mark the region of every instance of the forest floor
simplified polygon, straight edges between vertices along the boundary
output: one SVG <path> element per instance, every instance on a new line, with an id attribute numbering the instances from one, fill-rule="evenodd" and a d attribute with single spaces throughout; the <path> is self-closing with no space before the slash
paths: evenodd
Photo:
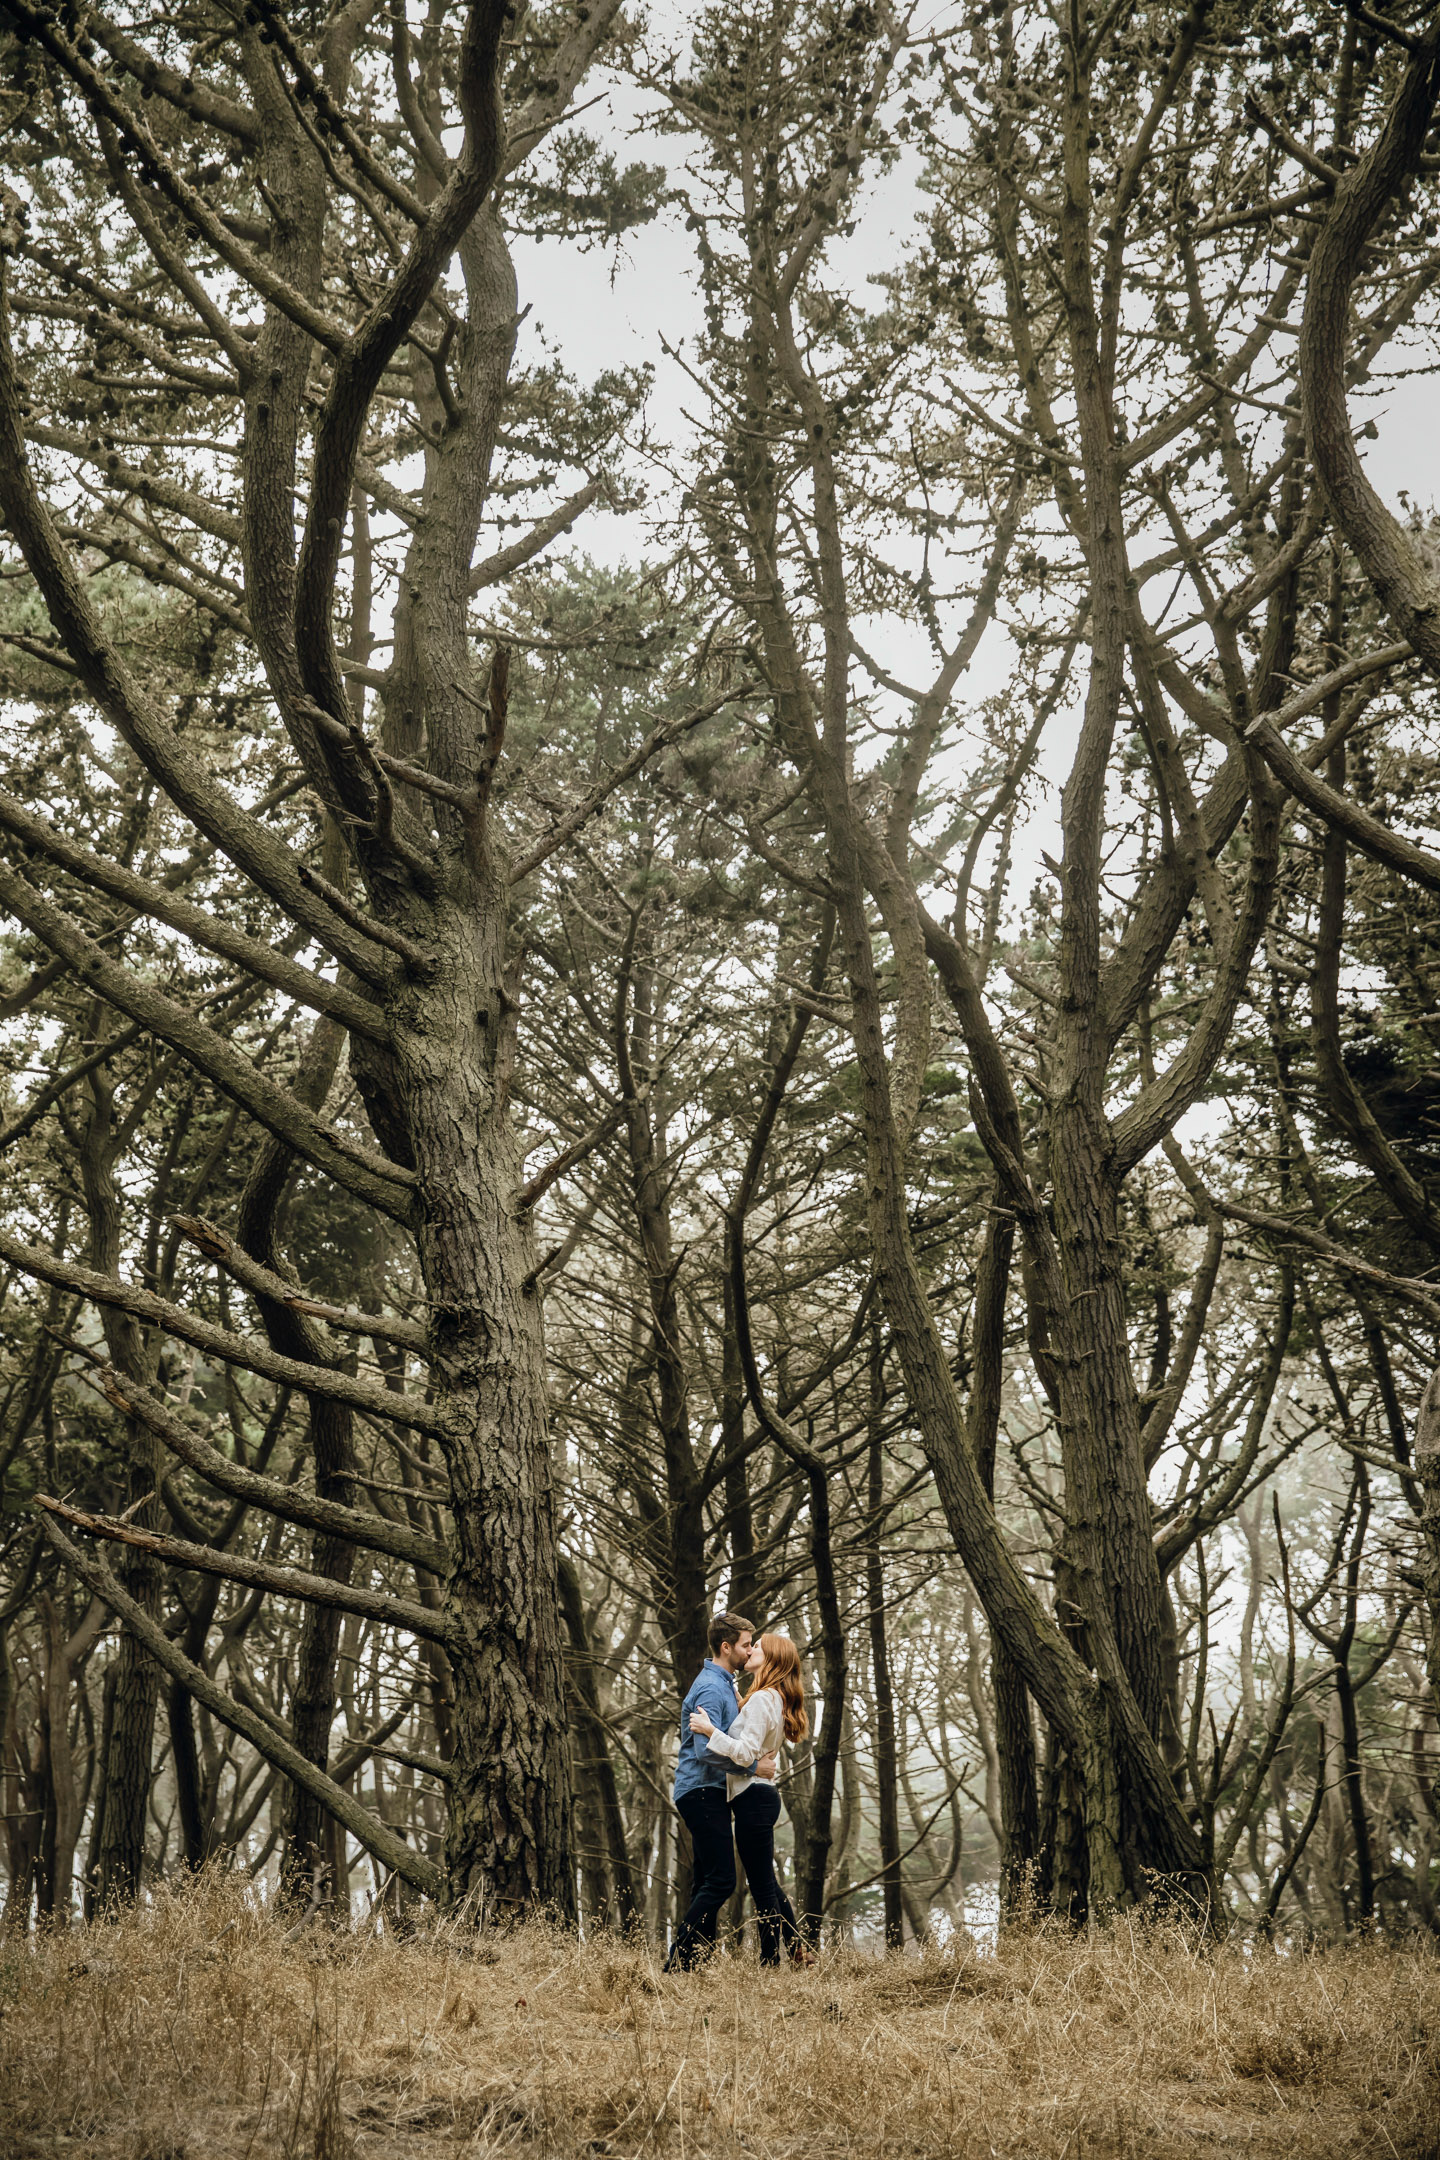
<path id="1" fill-rule="evenodd" d="M 157 1902 L 122 1923 L 0 1944 L 0 2157 L 13 2160 L 407 2160 L 435 2156 L 642 2160 L 827 2160 L 833 2155 L 966 2160 L 1192 2160 L 1208 2155 L 1440 2158 L 1440 1958 L 1425 1950 L 1364 1948 L 1298 1956 L 1235 1944 L 1202 1952 L 1174 1932 L 1123 1925 L 1087 1940 L 1041 1933 L 989 1954 L 827 1955 L 809 1972 L 764 1973 L 748 1956 L 725 1956 L 702 1976 L 665 1978 L 649 1950 L 535 1929 L 475 1942 L 442 1929 L 404 1940 L 315 1935 L 288 1943 L 280 1926 L 221 1880 Z"/>

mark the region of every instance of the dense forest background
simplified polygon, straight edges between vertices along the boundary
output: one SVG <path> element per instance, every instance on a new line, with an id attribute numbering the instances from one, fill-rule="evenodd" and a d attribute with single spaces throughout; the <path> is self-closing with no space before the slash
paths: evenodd
<path id="1" fill-rule="evenodd" d="M 784 1766 L 789 1884 L 809 1926 L 893 1944 L 1156 1898 L 1304 1939 L 1440 1931 L 1440 857 L 1435 856 L 1440 579 L 1425 482 L 1387 508 L 1360 463 L 1392 394 L 1435 371 L 1440 16 L 1431 6 L 991 0 L 951 11 L 799 0 L 710 9 L 195 0 L 0 6 L 4 312 L 0 352 L 0 1849 L 6 1930 L 78 1919 L 206 1866 L 243 1875 L 311 1921 L 445 1905 L 483 1922 L 542 1909 L 664 1938 L 687 1864 L 669 1797 L 677 1711 L 717 1605 L 790 1632 L 804 1652 L 813 1730 Z M 535 333 L 511 249 L 606 260 L 621 305 L 637 230 L 662 224 L 689 265 L 652 368 L 590 372 Z"/>

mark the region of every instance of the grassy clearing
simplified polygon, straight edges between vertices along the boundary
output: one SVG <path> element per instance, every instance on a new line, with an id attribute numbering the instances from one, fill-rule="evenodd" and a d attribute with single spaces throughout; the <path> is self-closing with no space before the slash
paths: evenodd
<path id="1" fill-rule="evenodd" d="M 1172 1932 L 1124 1927 L 1086 1942 L 1045 1935 L 984 1955 L 878 1960 L 833 1953 L 810 1972 L 767 1974 L 742 1955 L 723 1959 L 703 1977 L 665 1979 L 648 1949 L 575 1941 L 541 1928 L 476 1946 L 442 1930 L 409 1941 L 313 1938 L 295 1945 L 221 1880 L 111 1926 L 0 1948 L 0 2153 L 7 2160 L 62 2154 L 113 2160 L 395 2160 L 424 2154 L 678 2156 L 805 2160 L 844 2154 L 1030 2160 L 1153 2160 L 1219 2154 L 1440 2159 L 1440 1962 L 1431 1952 L 1366 1949 L 1306 1957 L 1247 1956 L 1240 1945 L 1201 1955 Z"/>

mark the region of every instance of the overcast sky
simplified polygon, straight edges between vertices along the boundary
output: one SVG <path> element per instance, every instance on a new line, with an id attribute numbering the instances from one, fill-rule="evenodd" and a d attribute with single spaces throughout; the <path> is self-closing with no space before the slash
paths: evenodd
<path id="1" fill-rule="evenodd" d="M 568 367 L 581 379 L 607 369 L 649 362 L 657 371 L 649 415 L 652 434 L 662 441 L 679 442 L 688 434 L 684 408 L 694 410 L 697 393 L 661 348 L 662 335 L 673 345 L 683 342 L 696 324 L 693 245 L 674 213 L 627 235 L 618 253 L 599 248 L 583 255 L 567 242 L 514 241 L 521 305 L 533 308 L 521 335 L 521 357 L 538 358 L 538 328 Z M 1402 489 L 1426 509 L 1440 505 L 1440 423 L 1433 380 L 1416 376 L 1356 411 L 1376 421 L 1380 439 L 1360 446 L 1374 484 L 1395 509 Z M 867 276 L 892 266 L 911 239 L 916 211 L 926 202 L 916 191 L 918 159 L 907 154 L 890 174 L 865 190 L 854 238 L 833 245 L 828 259 L 832 272 L 841 262 L 862 303 Z M 619 162 L 665 163 L 679 175 L 684 143 L 649 132 L 630 86 L 618 86 L 585 113 L 580 124 L 614 150 Z M 634 558 L 643 551 L 643 533 L 636 519 L 591 516 L 577 536 L 582 546 L 602 559 Z"/>

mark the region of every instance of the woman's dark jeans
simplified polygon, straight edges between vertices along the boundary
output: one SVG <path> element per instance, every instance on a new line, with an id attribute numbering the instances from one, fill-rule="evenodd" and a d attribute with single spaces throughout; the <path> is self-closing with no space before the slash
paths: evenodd
<path id="1" fill-rule="evenodd" d="M 781 1962 L 782 1946 L 789 1949 L 800 1941 L 792 1905 L 777 1881 L 774 1868 L 774 1829 L 780 1813 L 780 1797 L 774 1782 L 755 1781 L 730 1804 L 737 1850 L 745 1872 L 757 1914 L 762 1964 L 774 1966 Z"/>

